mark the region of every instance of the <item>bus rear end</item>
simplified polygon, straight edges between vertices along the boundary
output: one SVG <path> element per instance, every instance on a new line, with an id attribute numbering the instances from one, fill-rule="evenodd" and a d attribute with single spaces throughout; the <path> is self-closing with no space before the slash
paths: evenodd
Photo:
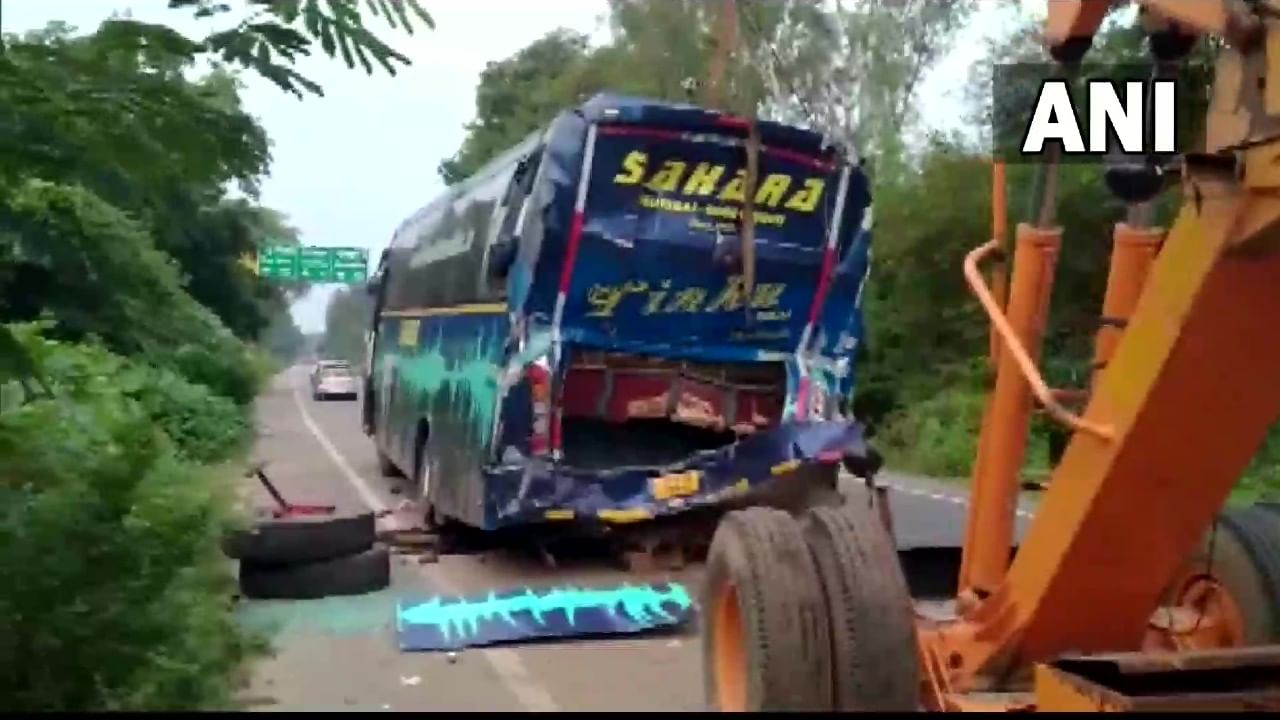
<path id="1" fill-rule="evenodd" d="M 753 143 L 742 120 L 700 110 L 614 99 L 589 113 L 577 177 L 572 208 L 563 237 L 544 240 L 527 305 L 549 309 L 544 332 L 531 331 L 515 401 L 529 410 L 523 454 L 546 472 L 523 473 L 519 502 L 513 497 L 507 511 L 556 517 L 640 520 L 724 501 L 804 473 L 794 471 L 864 453 L 860 428 L 843 416 L 843 402 L 853 385 L 852 358 L 861 334 L 858 301 L 867 266 L 869 198 L 865 176 L 810 133 L 764 123 Z M 743 227 L 748 204 L 753 229 Z"/>

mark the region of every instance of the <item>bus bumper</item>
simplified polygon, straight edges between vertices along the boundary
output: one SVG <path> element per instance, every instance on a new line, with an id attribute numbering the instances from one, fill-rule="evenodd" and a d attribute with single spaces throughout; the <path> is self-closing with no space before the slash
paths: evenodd
<path id="1" fill-rule="evenodd" d="M 629 467 L 586 471 L 535 460 L 489 468 L 485 473 L 486 523 L 489 529 L 554 521 L 569 521 L 610 524 L 640 522 L 741 499 L 768 484 L 796 481 L 805 474 L 796 471 L 814 465 L 836 466 L 841 463 L 855 472 L 879 465 L 866 443 L 860 423 L 845 421 L 812 422 L 788 422 L 719 449 L 699 453 L 675 464 L 659 467 Z"/>

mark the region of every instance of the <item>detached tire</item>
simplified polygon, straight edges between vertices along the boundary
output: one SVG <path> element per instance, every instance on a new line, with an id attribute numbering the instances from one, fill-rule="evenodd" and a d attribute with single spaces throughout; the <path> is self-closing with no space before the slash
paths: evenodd
<path id="1" fill-rule="evenodd" d="M 276 566 L 241 563 L 239 579 L 242 595 L 252 599 L 316 599 L 325 597 L 357 595 L 375 592 L 390 585 L 390 558 L 387 548 L 378 547 L 358 554 L 320 562 L 288 566 Z"/>
<path id="2" fill-rule="evenodd" d="M 372 547 L 376 539 L 375 518 L 371 512 L 347 517 L 300 517 L 257 522 L 252 530 L 233 532 L 223 543 L 224 553 L 230 558 L 257 565 L 289 565 L 324 561 L 364 552 Z"/>
<path id="3" fill-rule="evenodd" d="M 708 704 L 714 710 L 745 711 L 823 711 L 831 709 L 830 643 L 821 586 L 798 523 L 786 512 L 760 506 L 725 514 L 716 531 L 708 554 L 703 602 L 703 653 L 705 692 Z"/>
<path id="4" fill-rule="evenodd" d="M 879 515 L 862 503 L 851 503 L 839 508 L 812 508 L 802 518 L 804 535 L 818 568 L 831 623 L 834 710 L 841 712 L 911 712 L 919 708 L 919 672 L 912 601 L 895 547 Z"/>

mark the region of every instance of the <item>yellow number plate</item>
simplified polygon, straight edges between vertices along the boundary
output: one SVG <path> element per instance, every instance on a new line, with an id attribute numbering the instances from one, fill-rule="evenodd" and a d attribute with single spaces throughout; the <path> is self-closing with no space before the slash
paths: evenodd
<path id="1" fill-rule="evenodd" d="M 656 499 L 661 500 L 692 495 L 698 491 L 700 484 L 700 474 L 697 470 L 688 472 L 669 475 L 653 478 L 652 483 L 652 494 Z"/>

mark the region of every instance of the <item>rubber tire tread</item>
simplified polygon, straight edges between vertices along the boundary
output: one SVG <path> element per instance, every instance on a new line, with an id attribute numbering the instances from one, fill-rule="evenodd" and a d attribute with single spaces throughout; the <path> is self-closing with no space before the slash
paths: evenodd
<path id="1" fill-rule="evenodd" d="M 849 503 L 839 508 L 815 507 L 806 512 L 801 520 L 806 541 L 818 568 L 831 622 L 833 702 L 836 712 L 910 712 L 919 709 L 919 672 L 912 600 L 896 550 L 878 514 L 861 503 Z"/>
<path id="2" fill-rule="evenodd" d="M 333 596 L 361 595 L 384 589 L 390 585 L 390 553 L 385 547 L 376 547 L 363 552 L 322 562 L 288 566 L 266 566 L 241 562 L 239 577 L 241 592 L 245 597 L 253 599 L 315 599 Z"/>
<path id="3" fill-rule="evenodd" d="M 259 565 L 288 565 L 321 562 L 368 551 L 377 540 L 374 513 L 367 512 L 356 515 L 336 518 L 328 517 L 321 518 L 311 517 L 286 518 L 257 522 L 253 529 L 232 532 L 224 541 L 222 550 L 230 558 Z"/>
<path id="4" fill-rule="evenodd" d="M 1268 644 L 1280 642 L 1280 514 L 1257 506 L 1242 508 L 1232 508 L 1220 514 L 1221 524 L 1230 531 L 1246 553 L 1260 584 L 1261 596 L 1238 596 L 1233 592 L 1233 598 L 1246 618 L 1246 625 L 1258 629 L 1246 640 L 1251 644 Z M 1246 601 L 1251 597 L 1253 602 Z"/>
<path id="5" fill-rule="evenodd" d="M 787 512 L 767 507 L 754 507 L 725 514 L 714 534 L 707 561 L 703 603 L 704 613 L 712 609 L 716 591 L 722 583 L 730 582 L 735 586 L 743 624 L 743 638 L 747 660 L 747 711 L 830 711 L 831 686 L 830 646 L 821 587 L 813 561 L 796 520 Z M 704 675 L 707 698 L 711 707 L 717 707 L 714 665 L 714 625 L 704 617 L 703 643 Z"/>

